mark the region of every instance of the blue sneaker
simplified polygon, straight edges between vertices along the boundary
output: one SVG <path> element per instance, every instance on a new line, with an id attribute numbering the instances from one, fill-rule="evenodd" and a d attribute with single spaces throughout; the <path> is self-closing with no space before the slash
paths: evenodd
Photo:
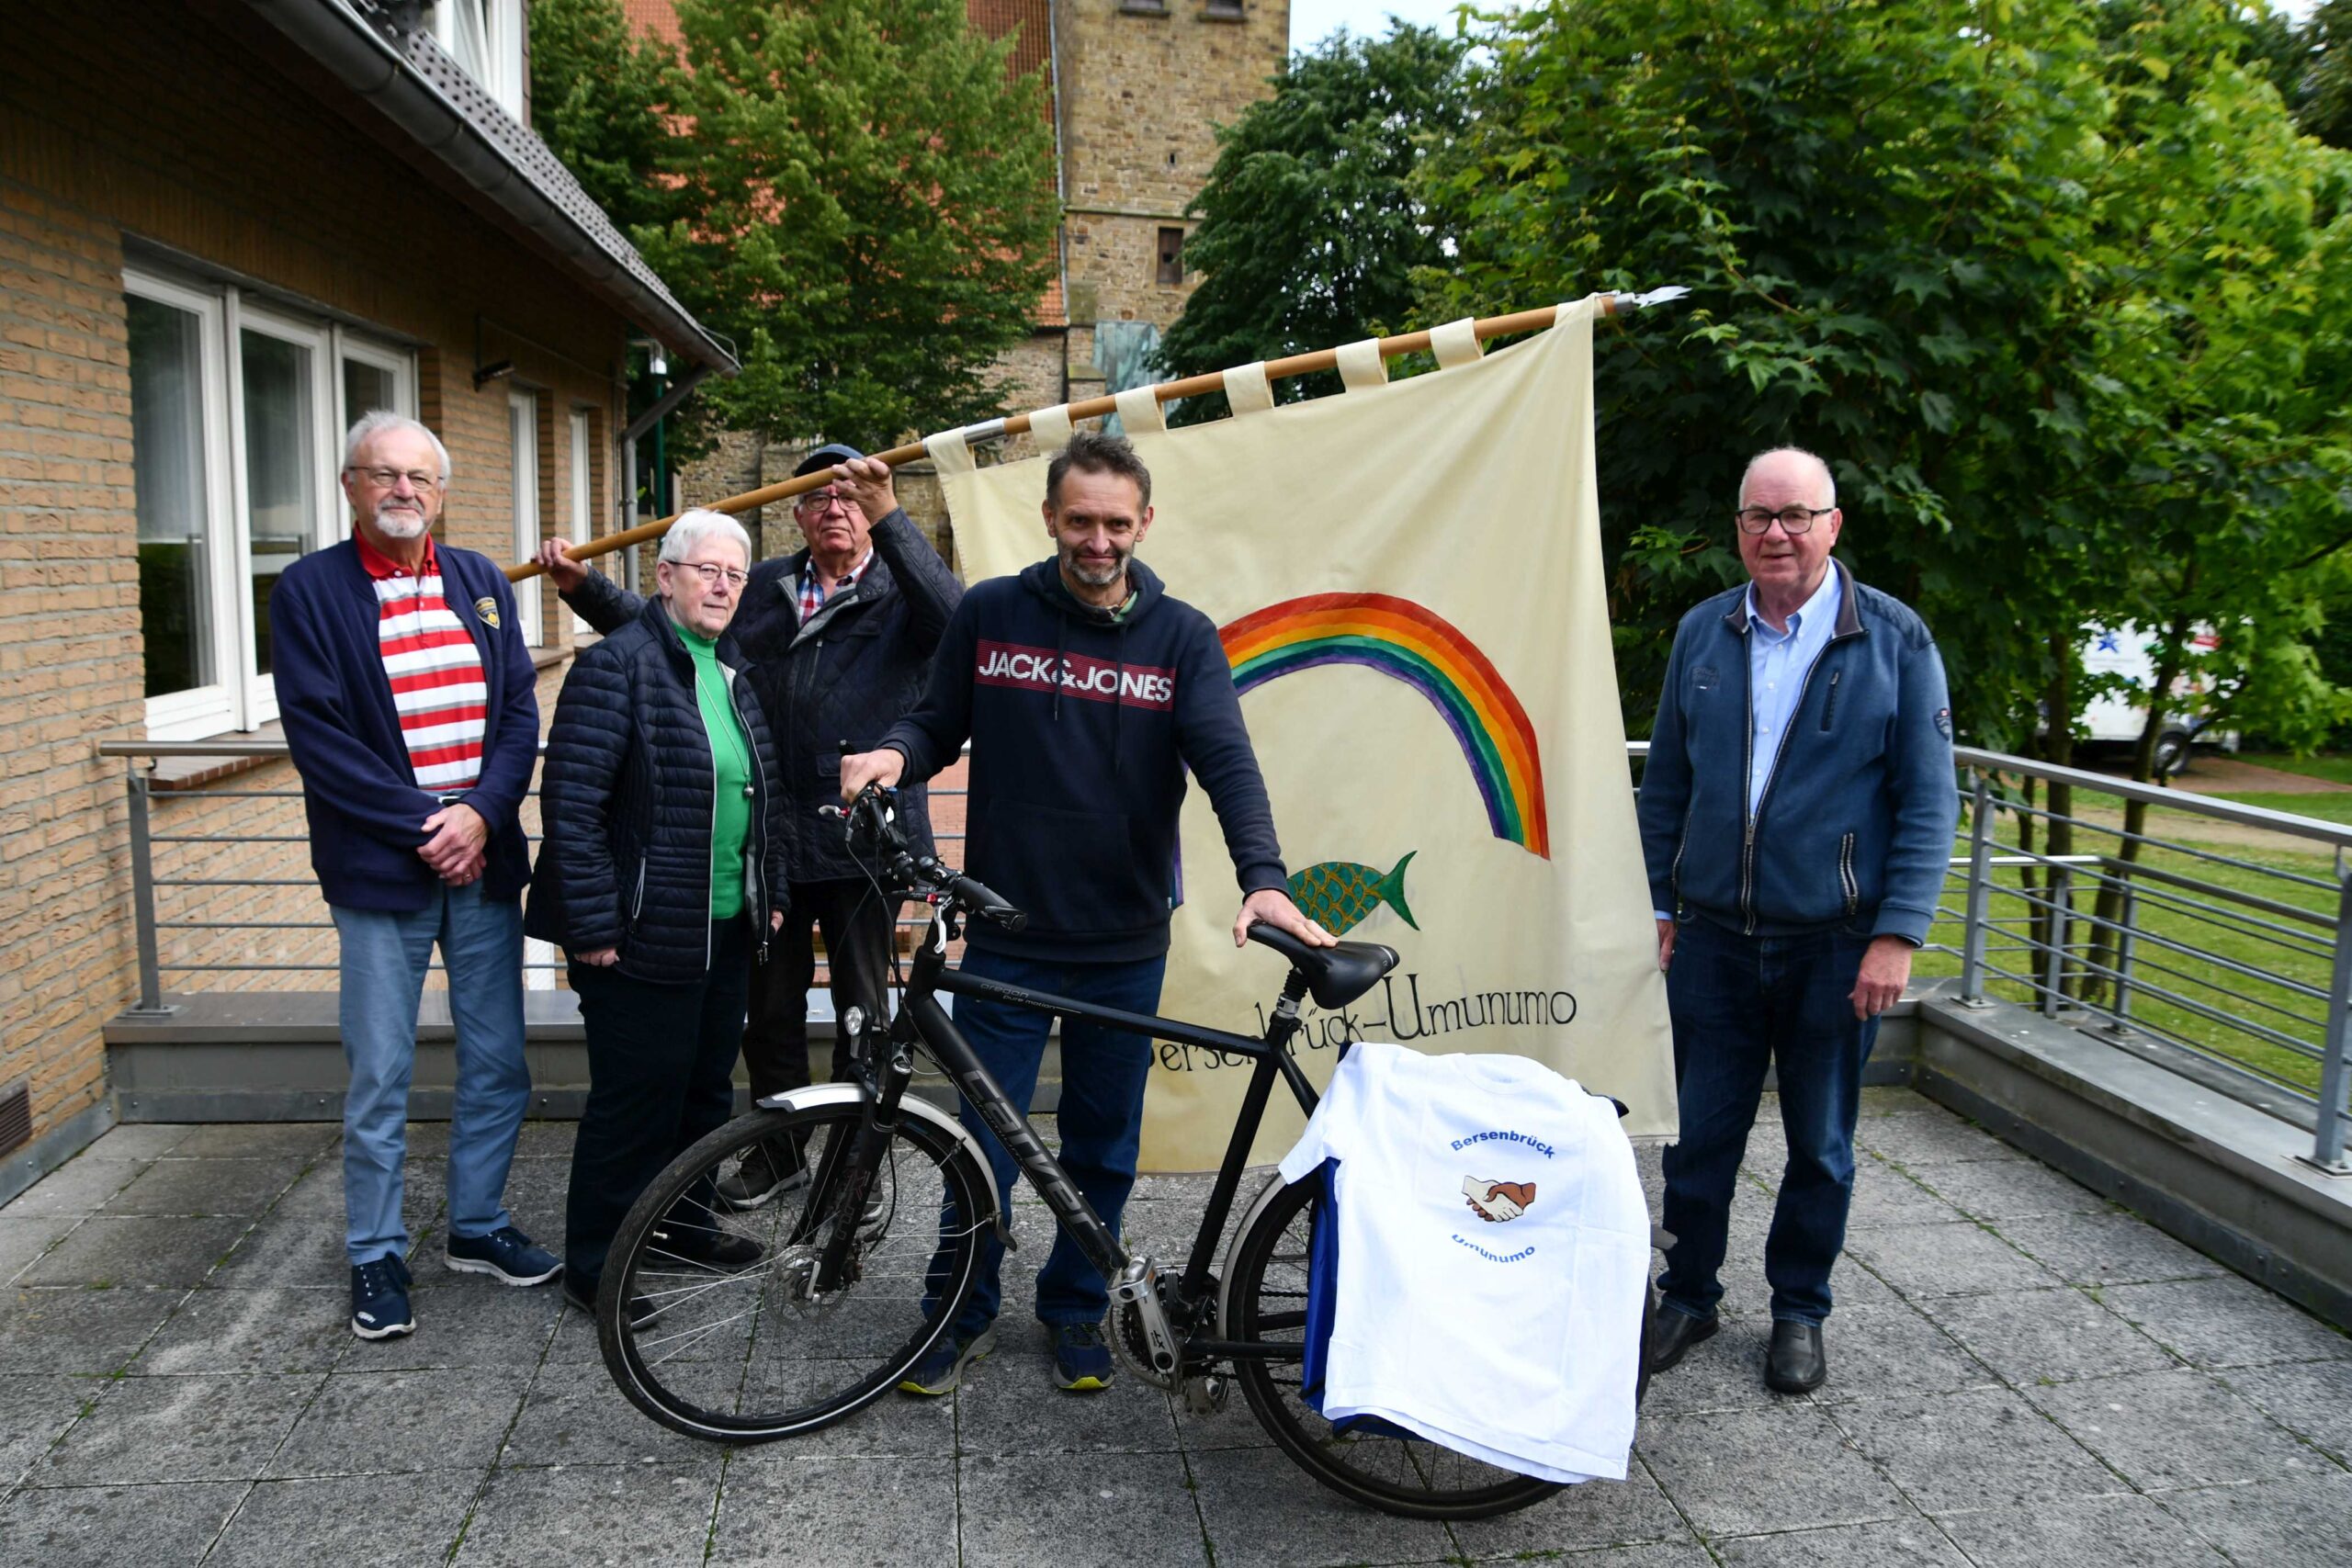
<path id="1" fill-rule="evenodd" d="M 1046 1325 L 1057 1386 L 1070 1392 L 1095 1392 L 1108 1388 L 1114 1377 L 1113 1356 L 1099 1324 Z"/>
<path id="2" fill-rule="evenodd" d="M 997 1344 L 992 1323 L 969 1337 L 961 1337 L 951 1332 L 917 1361 L 897 1385 L 902 1393 L 930 1396 L 942 1396 L 956 1389 L 967 1366 L 990 1353 Z"/>
<path id="3" fill-rule="evenodd" d="M 451 1270 L 489 1274 L 504 1285 L 522 1287 L 544 1283 L 560 1274 L 563 1265 L 552 1253 L 536 1244 L 511 1224 L 480 1236 L 465 1237 L 452 1233 L 447 1237 L 446 1261 Z"/>
<path id="4" fill-rule="evenodd" d="M 352 1316 L 349 1324 L 356 1337 L 372 1340 L 410 1334 L 415 1326 L 408 1294 L 412 1276 L 403 1259 L 396 1255 L 388 1255 L 351 1269 Z"/>

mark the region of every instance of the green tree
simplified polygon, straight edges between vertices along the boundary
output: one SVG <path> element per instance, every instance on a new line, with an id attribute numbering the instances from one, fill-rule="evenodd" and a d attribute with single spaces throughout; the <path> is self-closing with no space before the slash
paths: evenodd
<path id="1" fill-rule="evenodd" d="M 1464 46 L 1430 29 L 1399 24 L 1385 38 L 1368 40 L 1340 32 L 1293 58 L 1270 97 L 1251 105 L 1233 126 L 1219 130 L 1220 152 L 1193 213 L 1201 220 L 1186 243 L 1186 263 L 1205 275 L 1160 346 L 1160 361 L 1168 375 L 1184 376 L 1326 347 L 1401 327 L 1417 305 L 1412 271 L 1442 262 L 1442 237 L 1408 180 L 1430 145 L 1457 134 L 1464 124 Z M 1275 384 L 1277 396 L 1287 400 L 1339 389 L 1335 372 Z"/>
<path id="2" fill-rule="evenodd" d="M 967 24 L 962 0 L 681 0 L 682 62 L 670 75 L 673 135 L 659 162 L 678 205 L 667 226 L 633 231 L 640 249 L 697 317 L 736 340 L 743 373 L 711 389 L 704 404 L 726 425 L 788 440 L 832 433 L 878 443 L 905 431 L 987 417 L 1001 400 L 989 371 L 1001 351 L 1026 337 L 1054 260 L 1053 141 L 1040 74 L 1011 75 L 1012 40 L 992 41 Z"/>
<path id="3" fill-rule="evenodd" d="M 533 127 L 602 209 L 625 233 L 637 227 L 667 223 L 674 213 L 672 189 L 655 175 L 669 137 L 663 111 L 668 96 L 669 51 L 656 40 L 633 40 L 618 0 L 537 0 L 530 11 L 530 69 Z"/>
<path id="4" fill-rule="evenodd" d="M 2305 132 L 2338 148 L 2352 148 L 2352 0 L 2324 0 L 2296 37 L 2308 62 L 2298 88 L 2288 95 L 2297 109 L 2299 124 Z"/>

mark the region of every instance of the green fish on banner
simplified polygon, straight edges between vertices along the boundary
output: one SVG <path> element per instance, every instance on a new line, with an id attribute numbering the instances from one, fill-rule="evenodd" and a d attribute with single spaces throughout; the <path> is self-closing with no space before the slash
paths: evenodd
<path id="1" fill-rule="evenodd" d="M 1415 931 L 1419 928 L 1405 899 L 1404 876 L 1406 868 L 1417 852 L 1409 852 L 1385 875 L 1373 866 L 1345 862 L 1322 863 L 1293 874 L 1287 883 L 1295 903 L 1310 918 L 1336 935 L 1343 935 L 1365 919 L 1378 904 L 1386 903 Z"/>

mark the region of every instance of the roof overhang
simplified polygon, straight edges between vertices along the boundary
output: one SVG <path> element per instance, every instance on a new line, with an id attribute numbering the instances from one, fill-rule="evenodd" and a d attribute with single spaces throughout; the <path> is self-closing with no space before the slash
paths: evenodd
<path id="1" fill-rule="evenodd" d="M 348 0 L 243 0 L 246 8 L 345 91 L 329 101 L 347 118 L 395 146 L 486 215 L 529 243 L 667 348 L 723 375 L 741 368 L 734 355 L 688 313 L 536 135 L 506 115 L 427 36 L 412 35 L 405 51 Z"/>

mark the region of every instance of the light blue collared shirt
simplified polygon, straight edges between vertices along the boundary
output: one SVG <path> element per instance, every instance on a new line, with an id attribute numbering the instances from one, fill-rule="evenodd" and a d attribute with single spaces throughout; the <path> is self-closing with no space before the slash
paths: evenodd
<path id="1" fill-rule="evenodd" d="M 1748 816 L 1754 817 L 1812 666 L 1834 634 L 1842 601 L 1841 575 L 1832 563 L 1815 591 L 1791 617 L 1786 633 L 1775 631 L 1760 615 L 1753 582 L 1747 591 L 1746 610 L 1749 623 L 1748 647 L 1752 738 L 1747 794 Z"/>

